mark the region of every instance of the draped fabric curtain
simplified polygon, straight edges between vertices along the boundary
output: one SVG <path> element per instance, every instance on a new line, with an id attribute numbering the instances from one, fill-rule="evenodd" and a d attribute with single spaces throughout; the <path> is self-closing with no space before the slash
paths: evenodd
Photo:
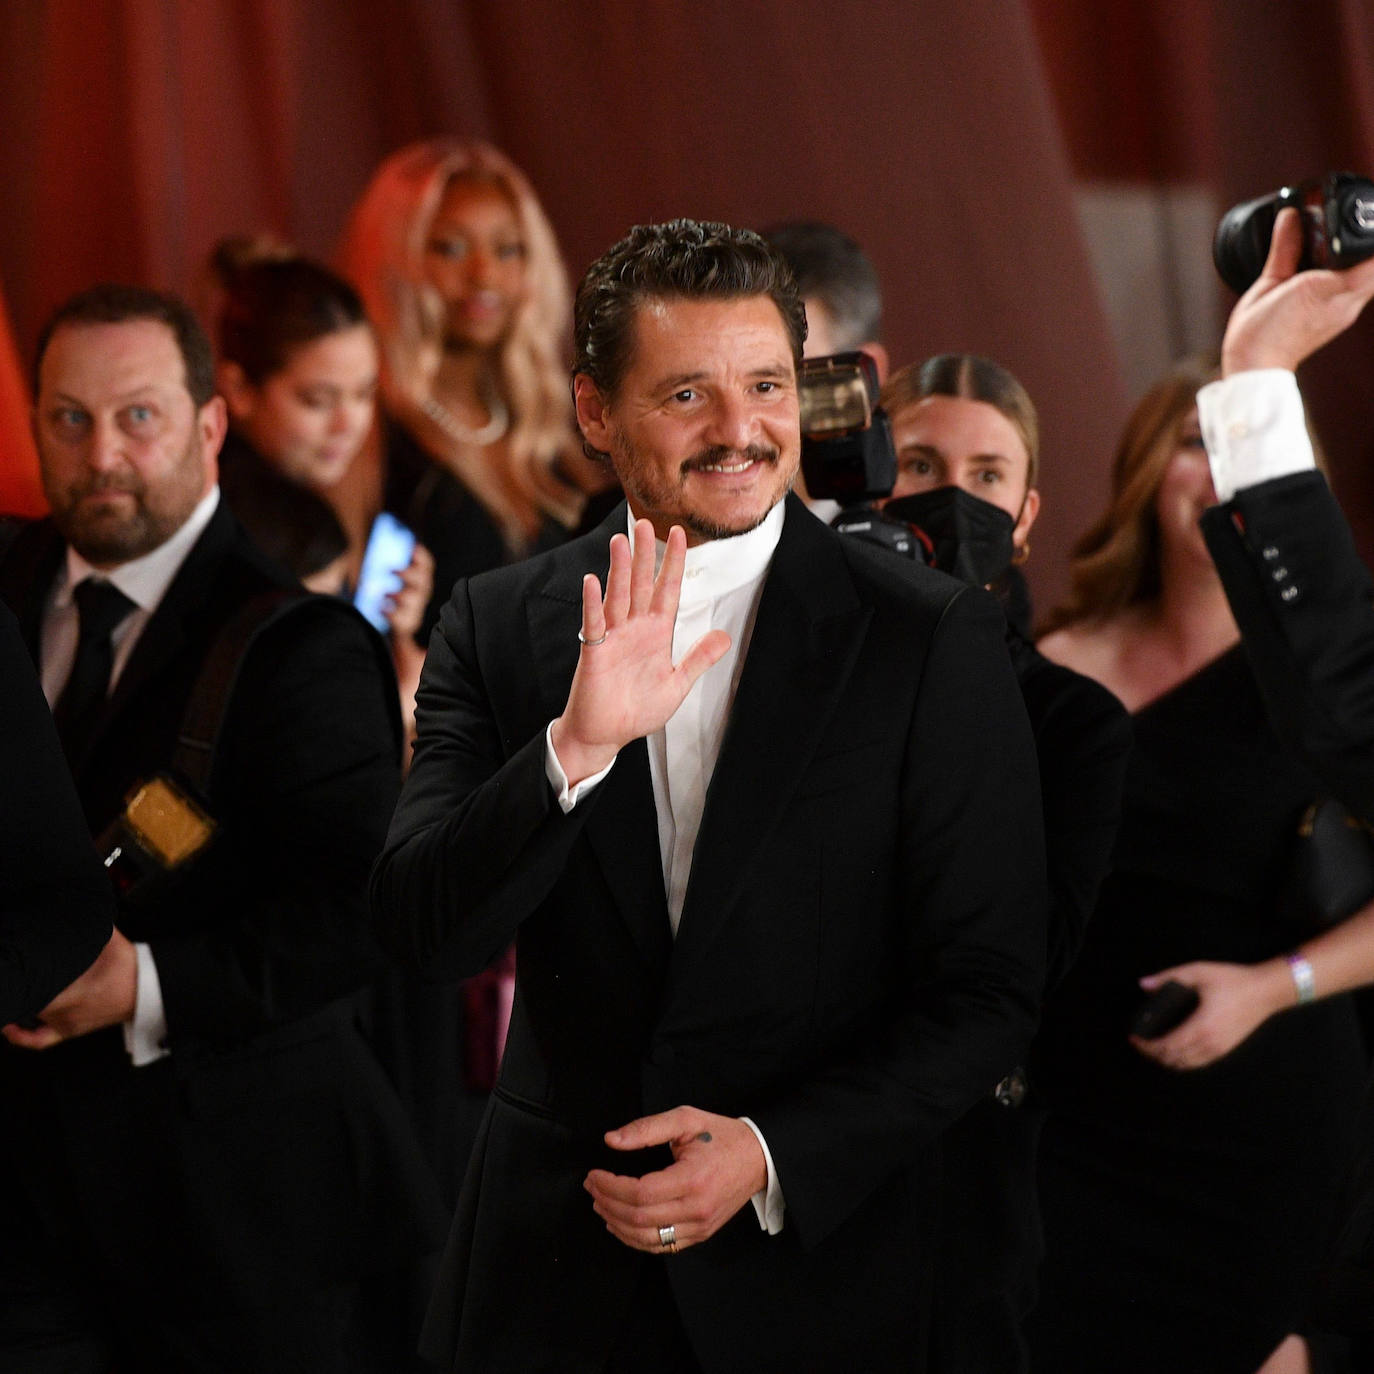
<path id="1" fill-rule="evenodd" d="M 0 299 L 0 512 L 29 516 L 43 513 L 45 505 L 38 478 L 37 464 L 28 426 L 28 403 L 18 356 L 14 346 L 8 318 Z"/>
<path id="2" fill-rule="evenodd" d="M 43 315 L 66 294 L 97 279 L 123 278 L 194 292 L 201 263 L 222 234 L 267 229 L 327 258 L 350 206 L 381 156 L 411 139 L 449 132 L 496 141 L 528 172 L 558 229 L 573 275 L 634 222 L 685 214 L 753 225 L 802 216 L 835 222 L 866 246 L 885 284 L 888 347 L 898 364 L 948 349 L 985 352 L 1015 370 L 1040 405 L 1045 437 L 1044 508 L 1029 569 L 1040 606 L 1062 590 L 1068 544 L 1102 505 L 1110 452 L 1131 396 L 1100 276 L 1112 245 L 1090 242 L 1079 211 L 1082 188 L 1098 183 L 1201 184 L 1222 204 L 1334 166 L 1374 172 L 1374 38 L 1366 0 L 1124 0 L 1110 6 L 1075 0 L 835 0 L 824 6 L 785 0 L 578 0 L 498 4 L 490 0 L 13 0 L 0 7 L 0 176 L 0 279 L 19 355 L 26 362 Z M 1364 327 L 1314 366 L 1308 384 L 1343 494 L 1359 524 L 1374 507 L 1372 337 Z M 0 383 L 0 508 L 33 502 L 24 411 Z"/>

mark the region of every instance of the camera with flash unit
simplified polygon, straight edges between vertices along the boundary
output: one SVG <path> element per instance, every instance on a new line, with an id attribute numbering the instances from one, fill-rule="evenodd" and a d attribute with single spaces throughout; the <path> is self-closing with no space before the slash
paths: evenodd
<path id="1" fill-rule="evenodd" d="M 891 494 L 897 476 L 897 460 L 888 416 L 877 403 L 880 389 L 876 364 L 870 355 L 857 351 L 804 360 L 798 375 L 801 434 L 801 467 L 809 497 L 837 501 L 842 508 L 831 524 L 840 532 L 860 537 L 909 558 L 925 562 L 925 550 L 908 525 L 883 515 L 873 503 Z"/>

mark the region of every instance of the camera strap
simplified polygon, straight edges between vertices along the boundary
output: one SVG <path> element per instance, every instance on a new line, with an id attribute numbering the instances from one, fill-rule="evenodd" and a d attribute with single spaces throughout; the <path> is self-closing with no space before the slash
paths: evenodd
<path id="1" fill-rule="evenodd" d="M 177 743 L 170 761 L 173 774 L 192 787 L 203 803 L 210 800 L 212 782 L 221 732 L 241 669 L 251 645 L 264 631 L 315 600 L 309 593 L 289 588 L 277 588 L 250 599 L 228 620 L 214 640 L 198 674 L 182 719 Z"/>

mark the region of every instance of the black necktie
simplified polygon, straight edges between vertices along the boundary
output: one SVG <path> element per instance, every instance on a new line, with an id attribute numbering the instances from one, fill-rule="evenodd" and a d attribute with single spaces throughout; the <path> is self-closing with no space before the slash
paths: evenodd
<path id="1" fill-rule="evenodd" d="M 137 605 L 110 583 L 89 578 L 75 586 L 73 594 L 79 617 L 79 640 L 70 676 L 54 708 L 54 716 L 69 762 L 75 760 L 88 738 L 92 726 L 109 690 L 113 659 L 112 632 Z"/>

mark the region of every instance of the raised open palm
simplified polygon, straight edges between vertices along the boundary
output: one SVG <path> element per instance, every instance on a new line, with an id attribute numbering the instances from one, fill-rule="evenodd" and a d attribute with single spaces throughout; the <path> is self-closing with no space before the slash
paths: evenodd
<path id="1" fill-rule="evenodd" d="M 731 641 L 725 632 L 713 629 L 702 636 L 676 665 L 672 660 L 672 643 L 686 553 L 685 532 L 675 525 L 670 531 L 661 568 L 654 574 L 655 540 L 650 521 L 636 522 L 633 554 L 627 536 L 617 533 L 610 544 L 610 564 L 604 597 L 598 579 L 589 573 L 582 584 L 582 648 L 566 706 L 553 728 L 553 746 L 571 784 L 603 770 L 626 743 L 662 728 L 684 700 L 696 680 L 726 652 Z"/>

